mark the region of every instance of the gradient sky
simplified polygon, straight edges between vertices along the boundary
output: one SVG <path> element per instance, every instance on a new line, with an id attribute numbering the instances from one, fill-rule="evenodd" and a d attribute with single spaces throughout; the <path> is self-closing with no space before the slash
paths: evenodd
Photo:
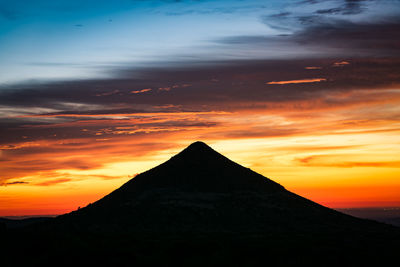
<path id="1" fill-rule="evenodd" d="M 87 205 L 115 189 L 135 175 L 161 163 L 194 141 L 201 139 L 229 158 L 278 182 L 291 191 L 333 208 L 400 206 L 400 0 L 388 0 L 196 1 L 150 1 L 143 0 L 87 1 L 6 1 L 0 0 L 0 142 L 0 215 L 60 214 Z"/>

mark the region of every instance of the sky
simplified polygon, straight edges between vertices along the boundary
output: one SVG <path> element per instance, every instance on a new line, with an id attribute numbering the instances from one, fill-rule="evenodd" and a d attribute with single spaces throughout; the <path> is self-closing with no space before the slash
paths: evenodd
<path id="1" fill-rule="evenodd" d="M 61 214 L 85 206 L 111 192 L 136 175 L 165 161 L 194 141 L 201 140 L 231 159 L 281 184 L 287 189 L 331 208 L 400 207 L 400 34 L 400 0 L 370 0 L 204 1 L 132 0 L 98 1 L 0 0 L 0 216 Z"/>

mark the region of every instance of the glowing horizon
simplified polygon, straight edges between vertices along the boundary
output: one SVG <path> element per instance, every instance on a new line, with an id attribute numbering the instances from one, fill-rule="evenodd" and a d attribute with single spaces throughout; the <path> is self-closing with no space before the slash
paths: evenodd
<path id="1" fill-rule="evenodd" d="M 82 207 L 103 197 L 136 175 L 165 161 L 194 141 L 201 140 L 228 158 L 281 184 L 290 191 L 332 208 L 383 207 L 400 207 L 400 54 L 399 48 L 400 6 L 391 1 L 300 1 L 294 5 L 291 1 L 226 0 L 216 1 L 96 1 L 59 1 L 39 0 L 37 4 L 22 0 L 0 4 L 0 94 L 0 216 L 61 214 Z"/>

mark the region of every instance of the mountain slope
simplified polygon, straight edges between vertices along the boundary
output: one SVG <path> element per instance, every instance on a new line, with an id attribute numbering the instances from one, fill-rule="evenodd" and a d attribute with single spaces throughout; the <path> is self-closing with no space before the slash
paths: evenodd
<path id="1" fill-rule="evenodd" d="M 89 206 L 67 215 L 56 218 L 61 222 L 73 222 L 76 227 L 80 227 L 88 231 L 114 232 L 119 231 L 158 233 L 166 234 L 187 232 L 194 233 L 215 233 L 268 234 L 272 231 L 286 233 L 335 233 L 339 231 L 363 232 L 371 228 L 376 227 L 376 223 L 355 218 L 324 207 L 290 192 L 280 185 L 265 177 L 237 164 L 218 153 L 202 142 L 196 142 L 166 162 L 152 169 L 137 176 L 104 198 Z"/>

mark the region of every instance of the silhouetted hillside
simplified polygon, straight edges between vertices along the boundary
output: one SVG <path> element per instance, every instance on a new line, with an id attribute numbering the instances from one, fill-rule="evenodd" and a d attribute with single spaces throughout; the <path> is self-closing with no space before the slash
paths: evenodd
<path id="1" fill-rule="evenodd" d="M 32 218 L 16 219 L 0 218 L 0 223 L 2 223 L 3 224 L 5 228 L 7 228 L 11 229 L 24 227 L 37 223 L 44 222 L 50 219 L 50 217 L 30 217 Z"/>
<path id="2" fill-rule="evenodd" d="M 400 233 L 399 228 L 371 221 L 355 218 L 322 206 L 292 193 L 273 181 L 233 162 L 201 142 L 196 142 L 166 162 L 133 178 L 121 187 L 93 204 L 81 209 L 20 231 L 8 232 L 10 247 L 23 243 L 28 253 L 34 254 L 39 251 L 47 251 L 38 258 L 33 257 L 30 263 L 36 265 L 50 264 L 59 257 L 64 257 L 63 263 L 70 265 L 78 261 L 83 264 L 110 266 L 160 265 L 165 266 L 213 266 L 230 265 L 237 266 L 284 265 L 354 266 L 361 265 L 380 265 L 393 258 L 400 245 Z"/>

